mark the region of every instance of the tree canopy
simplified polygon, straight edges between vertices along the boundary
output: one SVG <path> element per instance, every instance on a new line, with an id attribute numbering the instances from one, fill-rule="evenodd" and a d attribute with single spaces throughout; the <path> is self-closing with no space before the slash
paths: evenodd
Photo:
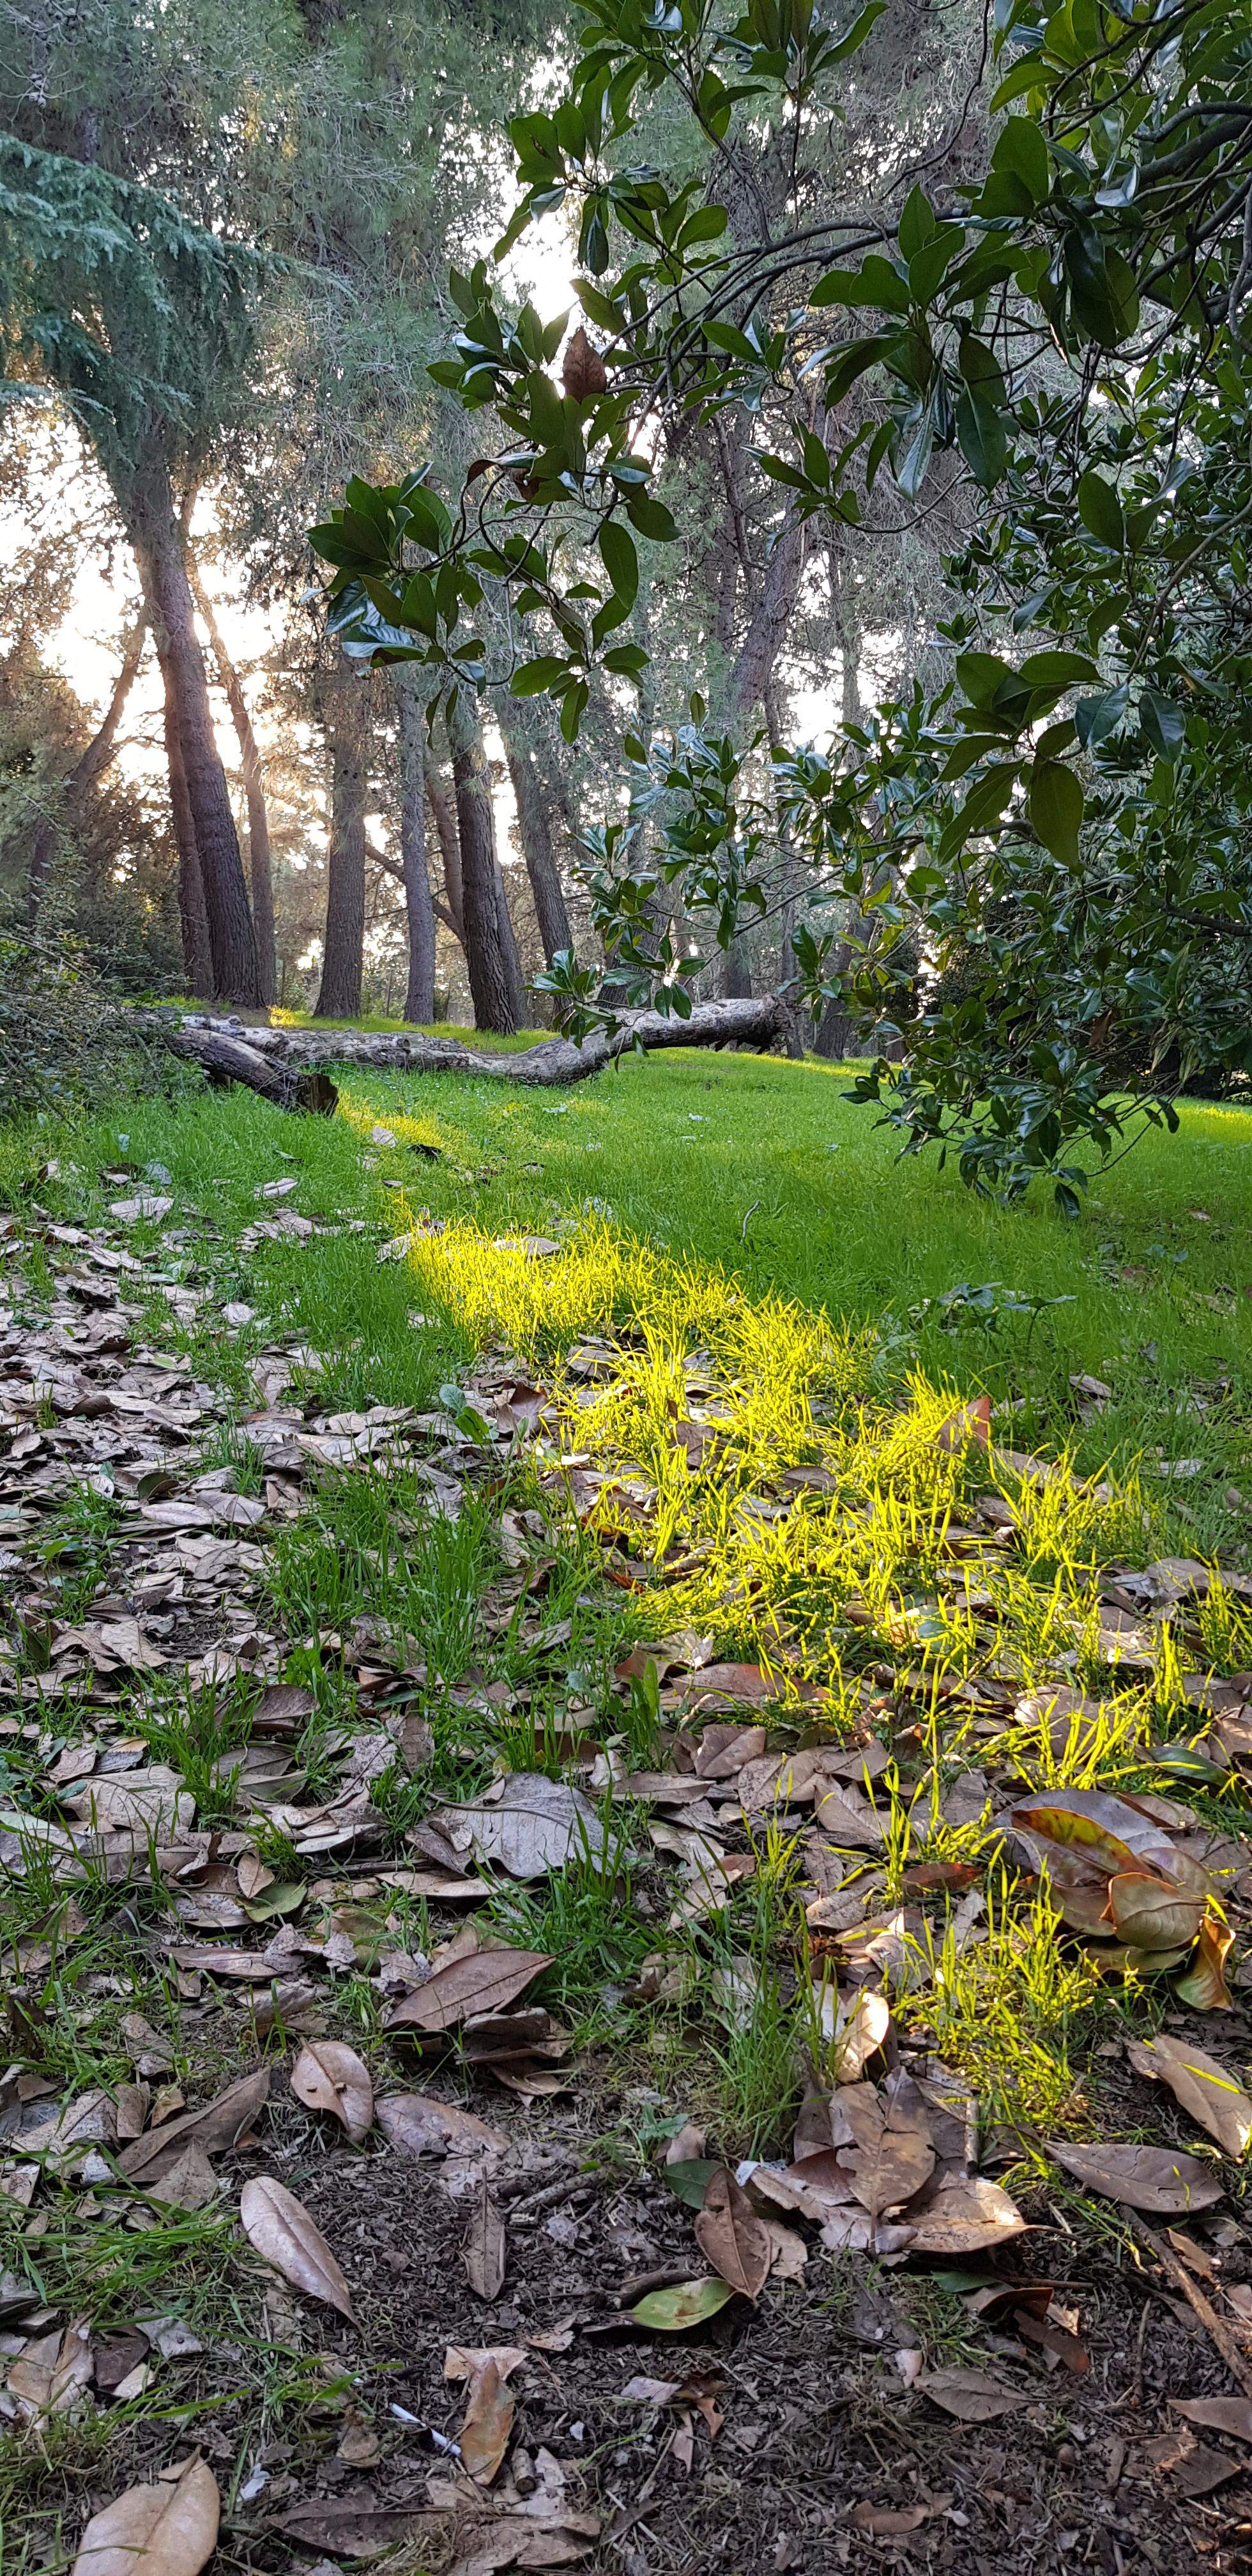
<path id="1" fill-rule="evenodd" d="M 563 98 L 511 125 L 521 199 L 496 256 L 554 206 L 575 210 L 581 263 L 573 328 L 509 310 L 484 261 L 452 281 L 462 319 L 451 354 L 433 368 L 486 432 L 462 489 L 441 500 L 428 476 L 353 486 L 313 543 L 334 568 L 332 623 L 355 655 L 423 661 L 432 696 L 474 689 L 489 675 L 483 596 L 503 587 L 512 613 L 511 691 L 556 698 L 570 740 L 598 686 L 648 695 L 649 652 L 632 628 L 642 569 L 675 541 L 693 435 L 747 412 L 756 464 L 784 496 L 786 529 L 922 526 L 963 488 L 973 496 L 935 643 L 940 672 L 840 730 L 831 751 L 773 741 L 769 795 L 754 790 L 742 726 L 713 724 L 702 698 L 620 731 L 631 800 L 593 836 L 595 913 L 632 993 L 683 1010 L 691 971 L 677 918 L 700 917 L 725 948 L 748 920 L 802 904 L 789 934 L 793 988 L 816 1007 L 836 990 L 832 904 L 857 924 L 839 984 L 882 1014 L 902 995 L 903 1060 L 880 1060 L 862 1083 L 913 1146 L 951 1142 L 975 1184 L 1013 1193 L 1044 1169 L 1072 1209 L 1086 1140 L 1107 1155 L 1135 1110 L 1159 1118 L 1191 1066 L 1251 1068 L 1247 529 L 1252 522 L 1247 314 L 1252 307 L 1252 16 L 1246 6 L 1010 2 L 988 25 L 967 95 L 929 143 L 868 153 L 833 202 L 821 185 L 821 135 L 852 112 L 889 4 L 828 14 L 807 0 L 578 0 L 580 44 Z M 592 976 L 567 953 L 545 978 L 574 1029 L 606 1016 Z M 639 159 L 640 134 L 661 98 L 687 130 L 685 171 Z M 743 156 L 770 147 L 785 175 L 781 200 L 741 222 Z"/>

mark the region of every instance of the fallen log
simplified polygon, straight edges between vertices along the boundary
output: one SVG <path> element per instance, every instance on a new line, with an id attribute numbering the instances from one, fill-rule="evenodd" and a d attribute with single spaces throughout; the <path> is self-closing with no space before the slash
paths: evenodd
<path id="1" fill-rule="evenodd" d="M 235 1017 L 153 1011 L 142 1015 L 145 1033 L 157 1036 L 178 1055 L 200 1062 L 213 1080 L 243 1083 L 281 1106 L 331 1113 L 338 1096 L 324 1068 L 329 1062 L 421 1074 L 457 1073 L 539 1087 L 565 1087 L 591 1077 L 628 1051 L 686 1047 L 767 1047 L 793 1039 L 791 1010 L 778 995 L 741 1000 L 719 1000 L 695 1006 L 686 1020 L 652 1011 L 626 1012 L 612 1031 L 595 1031 L 578 1046 L 560 1036 L 514 1052 L 481 1050 L 414 1031 L 377 1035 L 330 1026 L 313 1029 L 247 1027 Z"/>
<path id="2" fill-rule="evenodd" d="M 300 1067 L 270 1056 L 232 1033 L 212 1026 L 161 1026 L 156 1033 L 175 1054 L 200 1064 L 212 1082 L 246 1085 L 282 1109 L 332 1115 L 339 1096 L 335 1085 L 326 1073 L 314 1067 Z"/>

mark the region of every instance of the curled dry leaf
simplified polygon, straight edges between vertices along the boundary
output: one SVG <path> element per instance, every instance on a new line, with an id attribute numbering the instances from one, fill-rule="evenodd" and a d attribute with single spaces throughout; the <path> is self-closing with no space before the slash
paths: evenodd
<path id="1" fill-rule="evenodd" d="M 355 2324 L 356 2320 L 348 2284 L 326 2240 L 300 2201 L 282 2185 L 269 2177 L 257 2177 L 246 2182 L 240 2199 L 240 2216 L 244 2229 L 258 2254 L 294 2286 L 327 2303 Z"/>
<path id="2" fill-rule="evenodd" d="M 946 2413 L 965 2423 L 986 2422 L 1020 2408 L 1028 2402 L 1026 2393 L 1011 2387 L 986 2372 L 976 2369 L 950 2368 L 926 2374 L 916 2384 Z"/>
<path id="3" fill-rule="evenodd" d="M 503 2378 L 497 2361 L 488 2355 L 471 2380 L 468 2403 L 458 2437 L 462 2463 L 468 2475 L 480 2484 L 490 2484 L 500 2470 L 512 2428 L 517 2405 Z"/>
<path id="4" fill-rule="evenodd" d="M 410 2027 L 437 2033 L 453 2029 L 466 2019 L 504 2010 L 552 1963 L 552 1955 L 508 1948 L 471 1953 L 449 1960 L 417 1988 L 404 1995 L 390 2010 L 385 2021 L 388 2029 Z"/>
<path id="5" fill-rule="evenodd" d="M 773 2257 L 769 2234 L 729 2169 L 718 2168 L 709 2181 L 694 2230 L 702 2252 L 729 2287 L 753 2301 L 758 2297 L 768 2277 Z"/>
<path id="6" fill-rule="evenodd" d="M 1056 2163 L 1083 2186 L 1113 2200 L 1145 2212 L 1174 2215 L 1210 2207 L 1223 2196 L 1220 2178 L 1201 2160 L 1181 2152 L 1131 2143 L 1079 2147 L 1054 2142 L 1046 2149 Z"/>
<path id="7" fill-rule="evenodd" d="M 354 2050 L 341 2042 L 319 2039 L 303 2047 L 291 2074 L 291 2089 L 307 2108 L 329 2111 L 342 2123 L 351 2142 L 360 2145 L 373 2123 L 373 2086 L 366 2066 Z"/>
<path id="8" fill-rule="evenodd" d="M 1234 2001 L 1226 1981 L 1225 1964 L 1234 1937 L 1231 1929 L 1214 1916 L 1209 1916 L 1201 1923 L 1192 1964 L 1186 1974 L 1177 1980 L 1176 1991 L 1183 2002 L 1198 2011 L 1231 2010 Z"/>
<path id="9" fill-rule="evenodd" d="M 90 2520 L 83 2532 L 72 2576 L 198 2576 L 216 2548 L 220 2515 L 219 2489 L 205 2462 L 198 2455 L 152 2484 L 129 2488 Z"/>
<path id="10" fill-rule="evenodd" d="M 1243 2158 L 1252 2137 L 1252 2100 L 1234 2076 L 1209 2055 L 1163 2032 L 1153 2041 L 1127 2043 L 1127 2057 L 1134 2068 L 1143 2075 L 1166 2084 L 1180 2104 L 1232 2158 Z"/>

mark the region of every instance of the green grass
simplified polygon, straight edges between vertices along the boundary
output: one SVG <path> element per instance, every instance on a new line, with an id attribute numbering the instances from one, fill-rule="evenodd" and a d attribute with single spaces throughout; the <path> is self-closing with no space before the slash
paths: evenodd
<path id="1" fill-rule="evenodd" d="M 903 1164 L 831 1067 L 689 1053 L 637 1063 L 564 1094 L 457 1078 L 345 1074 L 334 1120 L 284 1118 L 242 1093 L 128 1103 L 70 1130 L 0 1128 L 0 1200 L 89 1223 L 155 1160 L 172 1174 L 173 1216 L 133 1237 L 205 1300 L 188 1334 L 154 1290 L 144 1326 L 228 1390 L 233 1419 L 207 1436 L 204 1455 L 258 1484 L 248 1361 L 276 1335 L 317 1355 L 298 1387 L 327 1411 L 379 1402 L 431 1409 L 480 1352 L 510 1356 L 564 1407 L 551 1457 L 582 1455 L 656 1489 L 650 1520 L 623 1534 L 611 1498 L 574 1520 L 524 1449 L 454 1524 L 431 1517 L 420 1477 L 335 1476 L 270 1544 L 269 1604 L 288 1641 L 286 1677 L 311 1686 L 317 1710 L 297 1751 L 312 1795 L 334 1789 L 336 1730 L 353 1719 L 354 1686 L 317 1635 L 368 1619 L 423 1660 L 435 1760 L 426 1776 L 388 1775 L 375 1791 L 393 1858 L 435 1791 L 470 1792 L 499 1764 L 561 1772 L 571 1698 L 638 1764 L 656 1760 L 658 1709 L 642 1683 L 624 1705 L 610 1672 L 623 1643 L 691 1626 L 778 1675 L 777 1744 L 806 1739 L 797 1676 L 823 1686 L 822 1730 L 842 1735 L 884 1660 L 924 1677 L 884 1868 L 889 1890 L 917 1858 L 988 1860 L 984 1831 L 938 1819 L 942 1783 L 988 1748 L 930 1688 L 989 1665 L 1027 1690 L 1065 1658 L 1106 1705 L 1099 1727 L 1057 1755 L 1044 1731 L 1005 1724 L 1019 1777 L 1149 1785 L 1144 1743 L 1192 1729 L 1180 1689 L 1187 1667 L 1244 1670 L 1252 1655 L 1247 1607 L 1219 1590 L 1146 1679 L 1101 1666 L 1093 1620 L 1101 1568 L 1172 1551 L 1246 1563 L 1252 1403 L 1252 1116 L 1187 1103 L 1177 1138 L 1149 1137 L 1065 1224 L 1045 1197 L 1009 1213 L 974 1199 L 932 1161 Z M 1080 2120 L 1082 2035 L 1100 2029 L 1108 1998 L 1042 1919 L 998 1905 L 986 1943 L 949 1958 L 938 1905 L 931 1976 L 915 2008 L 1007 2119 Z M 806 2038 L 805 1935 L 779 1854 L 769 1854 L 720 1921 L 679 1938 L 700 1962 L 753 1964 L 757 1999 L 740 2023 L 679 2005 L 652 2035 L 652 2071 L 698 2093 L 729 2152 L 776 2139 Z M 665 1932 L 673 1882 L 645 1850 L 606 1882 L 587 1870 L 496 1898 L 495 1927 L 557 1954 L 546 1996 L 602 2052 L 639 2049 L 640 2019 L 613 1998 Z M 135 1722 L 211 1808 L 245 1726 L 238 1711 L 155 1692 Z M 1018 1511 L 1018 1547 L 977 1553 L 999 1645 L 951 1587 L 950 1533 L 991 1481 Z M 551 1537 L 542 1606 L 491 1608 L 502 1570 L 492 1523 L 505 1503 L 543 1512 Z M 60 1517 L 48 1570 L 77 1616 L 109 1561 L 110 1516 L 86 1498 Z M 1001 1456 L 947 1455 L 934 1438 L 953 1408 L 987 1391 L 998 1451 L 1038 1449 L 1062 1465 L 1053 1483 L 1031 1485 Z M 759 1503 L 783 1469 L 819 1464 L 831 1479 L 781 1522 Z M 672 1427 L 712 1399 L 721 1412 L 719 1450 L 694 1468 Z M 531 1694 L 494 1714 L 449 1696 L 474 1671 Z M 603 1389 L 567 1372 L 569 1346 L 594 1333 L 614 1346 Z M 326 1228 L 311 1239 L 240 1241 L 286 1206 Z M 1105 1408 L 1084 1418 L 1069 1381 L 1084 1371 L 1112 1388 Z M 217 1323 L 231 1296 L 256 1312 L 234 1340 Z M 616 1593 L 600 1577 L 605 1545 L 630 1574 Z M 1183 1480 L 1157 1474 L 1160 1456 L 1201 1461 Z M 284 1175 L 298 1187 L 279 1203 L 255 1194 Z M 560 1248 L 534 1259 L 521 1239 L 536 1234 Z"/>
<path id="2" fill-rule="evenodd" d="M 511 1035 L 480 1031 L 451 1022 L 413 1023 L 402 1018 L 373 1014 L 349 1019 L 323 1020 L 310 1013 L 275 1007 L 269 1015 L 271 1025 L 313 1030 L 349 1029 L 372 1034 L 419 1034 L 451 1041 L 485 1053 L 522 1051 L 553 1036 L 551 1028 L 524 1029 Z"/>

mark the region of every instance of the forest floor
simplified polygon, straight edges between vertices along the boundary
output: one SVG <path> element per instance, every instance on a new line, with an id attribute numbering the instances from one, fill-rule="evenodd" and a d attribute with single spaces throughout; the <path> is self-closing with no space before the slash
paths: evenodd
<path id="1" fill-rule="evenodd" d="M 1239 2569 L 1252 2561 L 1252 2236 L 1245 2225 L 1252 1996 L 1252 1117 L 1199 1104 L 1096 1184 L 1079 1221 L 981 1206 L 932 1166 L 901 1166 L 830 1068 L 694 1055 L 635 1063 L 557 1099 L 455 1079 L 346 1075 L 334 1120 L 287 1118 L 237 1094 L 150 1098 L 70 1129 L 0 1129 L 0 1835 L 8 2070 L 0 2078 L 0 2552 L 7 2571 L 192 2576 L 205 2565 L 325 2576 L 381 2555 L 398 2576 L 576 2564 L 613 2571 Z"/>

